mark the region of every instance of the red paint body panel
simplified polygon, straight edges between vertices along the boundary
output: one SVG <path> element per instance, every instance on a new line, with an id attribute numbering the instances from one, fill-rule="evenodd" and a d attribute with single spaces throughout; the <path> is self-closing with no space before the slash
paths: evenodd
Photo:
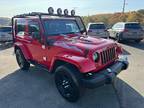
<path id="1" fill-rule="evenodd" d="M 54 41 L 52 45 L 47 45 L 45 36 L 43 35 L 44 33 L 43 27 L 39 20 L 38 19 L 34 19 L 33 21 L 38 23 L 40 28 L 41 34 L 40 32 L 42 42 L 40 42 L 37 40 L 33 39 L 25 34 L 24 36 L 19 36 L 15 35 L 15 30 L 14 33 L 13 33 L 15 41 L 14 45 L 20 48 L 22 51 L 24 55 L 27 60 L 32 60 L 47 67 L 50 72 L 53 69 L 55 61 L 57 60 L 61 60 L 72 64 L 76 66 L 80 71 L 82 73 L 93 72 L 97 72 L 102 69 L 106 67 L 108 65 L 114 62 L 117 58 L 119 54 L 119 52 L 115 52 L 116 54 L 114 59 L 110 61 L 105 64 L 102 64 L 102 61 L 100 57 L 100 60 L 98 62 L 94 62 L 93 58 L 92 57 L 94 52 L 98 52 L 99 53 L 103 51 L 104 50 L 111 48 L 115 48 L 116 49 L 120 47 L 114 42 L 115 41 L 105 39 L 97 38 L 92 37 L 80 34 L 67 34 L 66 39 L 65 37 L 60 35 L 56 36 L 49 36 L 48 39 Z M 26 23 L 25 27 L 25 31 L 28 32 L 28 26 Z M 16 28 L 15 25 L 14 23 L 13 28 L 17 29 Z M 21 20 L 20 17 L 19 20 Z"/>
<path id="2" fill-rule="evenodd" d="M 81 57 L 83 56 L 78 56 L 65 53 L 66 54 L 62 53 L 58 55 L 54 58 L 53 62 L 54 61 L 59 60 L 65 61 L 69 63 L 74 64 L 80 71 L 80 72 L 84 73 L 89 72 L 96 69 L 95 64 L 94 62 L 87 58 Z M 53 63 L 52 62 L 51 67 L 53 67 Z"/>

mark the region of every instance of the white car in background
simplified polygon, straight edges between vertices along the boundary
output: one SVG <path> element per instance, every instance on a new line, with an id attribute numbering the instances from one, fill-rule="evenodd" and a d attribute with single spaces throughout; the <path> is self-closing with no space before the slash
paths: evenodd
<path id="1" fill-rule="evenodd" d="M 5 27 L 0 27 L 0 41 L 1 43 L 5 42 L 9 42 L 13 40 L 12 33 L 12 27 L 8 26 L 3 26 Z"/>
<path id="2" fill-rule="evenodd" d="M 89 23 L 87 29 L 88 35 L 102 38 L 109 38 L 109 32 L 108 32 L 106 27 L 104 23 L 103 22 L 99 22 L 97 23 Z"/>
<path id="3" fill-rule="evenodd" d="M 119 42 L 125 41 L 125 40 L 129 41 L 127 40 L 132 40 L 136 42 L 137 43 L 142 42 L 140 41 L 144 39 L 144 29 L 143 31 L 142 27 L 139 22 L 120 22 L 116 23 L 115 25 L 113 25 L 112 29 L 109 30 L 110 37 L 114 38 Z"/>

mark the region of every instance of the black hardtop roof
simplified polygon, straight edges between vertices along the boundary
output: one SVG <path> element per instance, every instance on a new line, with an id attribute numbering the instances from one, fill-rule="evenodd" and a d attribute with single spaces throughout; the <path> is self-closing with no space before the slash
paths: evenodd
<path id="1" fill-rule="evenodd" d="M 32 12 L 30 13 L 22 14 L 14 16 L 13 18 L 25 18 L 29 17 L 36 16 L 40 17 L 44 15 L 49 16 L 53 16 L 66 17 L 81 17 L 79 16 L 63 15 L 53 14 L 51 14 L 39 12 Z"/>

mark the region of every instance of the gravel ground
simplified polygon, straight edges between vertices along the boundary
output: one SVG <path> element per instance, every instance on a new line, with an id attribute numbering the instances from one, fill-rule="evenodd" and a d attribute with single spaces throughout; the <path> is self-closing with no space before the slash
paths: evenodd
<path id="1" fill-rule="evenodd" d="M 144 80 L 143 75 L 144 77 L 144 42 L 137 44 L 133 42 L 127 42 L 123 44 L 122 45 L 125 50 L 125 55 L 128 55 L 129 59 L 130 65 L 128 70 L 122 72 L 118 77 L 115 82 L 115 89 L 112 85 L 108 85 L 91 90 L 86 89 L 84 94 L 80 100 L 76 103 L 70 103 L 64 100 L 59 94 L 56 88 L 53 80 L 53 76 L 46 72 L 36 67 L 31 67 L 29 71 L 21 71 L 17 65 L 15 58 L 13 54 L 13 48 L 9 45 L 4 46 L 0 45 L 0 100 L 0 108 L 44 108 L 48 107 L 53 108 L 104 108 L 144 108 L 144 88 L 143 84 Z"/>

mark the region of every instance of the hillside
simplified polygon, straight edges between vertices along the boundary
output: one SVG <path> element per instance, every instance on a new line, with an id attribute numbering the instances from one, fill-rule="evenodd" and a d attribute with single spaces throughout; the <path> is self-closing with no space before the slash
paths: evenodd
<path id="1" fill-rule="evenodd" d="M 127 13 L 123 14 L 119 12 L 111 14 L 112 13 L 108 14 L 110 13 L 104 14 L 100 14 L 89 16 L 84 16 L 82 17 L 84 21 L 85 25 L 86 25 L 90 22 L 103 22 L 109 26 L 111 26 L 116 23 L 118 22 L 125 21 L 136 21 L 140 22 L 144 27 L 144 9 L 141 9 L 137 11 L 125 12 Z M 0 17 L 0 26 L 10 25 L 11 19 L 9 18 Z"/>
<path id="2" fill-rule="evenodd" d="M 141 23 L 143 26 L 144 24 L 144 9 L 141 9 L 137 11 L 126 12 L 125 14 L 120 13 L 108 14 L 100 14 L 89 16 L 84 16 L 83 18 L 84 22 L 86 25 L 90 22 L 103 22 L 107 24 L 108 26 L 112 26 L 114 24 L 118 22 L 125 21 L 137 21 Z"/>
<path id="3" fill-rule="evenodd" d="M 9 18 L 0 17 L 0 26 L 5 26 L 10 25 L 11 19 Z"/>

